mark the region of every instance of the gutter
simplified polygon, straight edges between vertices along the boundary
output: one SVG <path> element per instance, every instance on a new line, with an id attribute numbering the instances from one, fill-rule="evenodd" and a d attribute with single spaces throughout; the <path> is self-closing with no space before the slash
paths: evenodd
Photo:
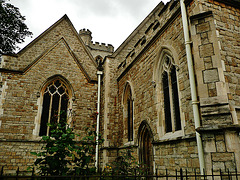
<path id="1" fill-rule="evenodd" d="M 188 22 L 186 8 L 184 1 L 185 0 L 180 0 L 181 11 L 182 17 L 183 28 L 185 41 L 186 52 L 188 67 L 190 83 L 191 93 L 192 103 L 194 120 L 195 124 L 195 129 L 198 129 L 200 126 L 200 122 L 199 105 L 198 107 L 199 102 L 197 98 L 197 96 L 196 83 L 194 70 L 192 56 L 191 47 L 191 43 L 189 33 Z M 200 168 L 201 175 L 205 174 L 204 173 L 205 165 L 204 158 L 204 154 L 202 140 L 200 133 L 196 131 L 196 139 L 197 143 L 198 153 Z"/>
<path id="2" fill-rule="evenodd" d="M 99 159 L 99 133 L 100 119 L 99 121 L 100 115 L 100 102 L 101 96 L 100 98 L 101 93 L 100 95 L 101 91 L 101 75 L 104 73 L 101 71 L 97 71 L 98 81 L 98 90 L 97 105 L 97 120 L 96 135 L 96 145 L 95 160 L 95 164 L 96 172 L 98 171 L 99 165 L 98 167 L 99 161 L 98 163 Z"/>

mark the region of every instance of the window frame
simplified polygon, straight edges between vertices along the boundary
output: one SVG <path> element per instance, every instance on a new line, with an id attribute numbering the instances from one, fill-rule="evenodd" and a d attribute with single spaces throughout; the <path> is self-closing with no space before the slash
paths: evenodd
<path id="1" fill-rule="evenodd" d="M 127 82 L 125 86 L 124 92 L 123 95 L 123 117 L 124 129 L 125 133 L 124 133 L 127 140 L 127 144 L 132 144 L 134 141 L 134 106 L 134 100 L 133 95 L 132 88 L 129 82 Z M 132 111 L 130 112 L 129 113 L 129 108 Z"/>
<path id="2" fill-rule="evenodd" d="M 184 130 L 185 122 L 184 120 L 185 118 L 181 108 L 181 92 L 179 88 L 179 80 L 178 82 L 179 74 L 179 68 L 178 64 L 179 60 L 178 59 L 179 55 L 178 55 L 173 47 L 169 45 L 163 45 L 158 48 L 158 53 L 155 60 L 153 70 L 153 77 L 152 84 L 154 89 L 155 87 L 156 97 L 156 104 L 158 120 L 156 123 L 157 123 L 157 131 L 159 139 L 160 140 L 170 140 L 175 138 L 184 136 Z M 164 104 L 164 100 L 162 84 L 162 75 L 164 68 L 164 59 L 166 56 L 170 58 L 172 65 L 174 65 L 176 69 L 176 78 L 178 90 L 179 110 L 180 115 L 181 129 L 173 132 L 167 132 L 166 134 L 165 127 L 165 119 Z"/>
<path id="3" fill-rule="evenodd" d="M 161 73 L 162 84 L 163 98 L 165 121 L 165 133 L 173 133 L 177 131 L 181 131 L 182 130 L 182 126 L 180 110 L 179 95 L 178 81 L 177 78 L 176 65 L 173 64 L 173 60 L 170 56 L 166 55 L 164 56 L 163 57 L 163 68 Z M 164 86 L 164 73 L 167 74 L 168 85 L 165 88 L 166 84 Z M 166 94 L 165 90 L 167 87 L 169 97 L 168 100 L 170 102 L 166 102 Z M 166 114 L 167 109 L 166 108 L 166 103 L 169 103 L 170 108 L 168 114 Z M 170 114 L 170 121 L 172 122 L 167 122 L 166 116 L 169 116 L 169 112 Z M 173 74 L 174 76 L 175 74 L 176 85 L 173 84 Z M 176 97 L 174 97 L 174 91 L 178 93 L 177 94 Z M 177 105 L 175 105 L 175 104 L 177 100 Z M 178 111 L 178 114 L 176 114 L 176 111 Z M 175 86 L 175 90 L 174 88 L 173 86 Z M 180 124 L 180 127 L 179 125 L 176 124 Z M 179 117 L 178 119 L 176 118 Z M 174 70 L 174 74 L 173 73 Z"/>
<path id="4" fill-rule="evenodd" d="M 37 98 L 38 112 L 35 118 L 35 127 L 33 130 L 33 137 L 34 139 L 38 139 L 42 137 L 41 135 L 40 137 L 41 120 L 43 108 L 44 94 L 45 91 L 48 86 L 55 81 L 59 80 L 66 88 L 68 92 L 68 97 L 69 97 L 68 101 L 67 110 L 67 124 L 70 126 L 72 126 L 73 109 L 72 111 L 73 104 L 74 98 L 75 100 L 73 93 L 73 89 L 70 83 L 65 78 L 60 75 L 55 75 L 55 76 L 48 78 L 39 89 L 40 89 L 37 94 L 38 100 Z M 46 134 L 49 135 L 49 133 Z"/>
<path id="5" fill-rule="evenodd" d="M 59 123 L 61 118 L 62 118 L 61 110 L 64 108 L 64 111 L 66 108 L 66 113 L 67 113 L 69 101 L 69 96 L 68 89 L 64 83 L 59 79 L 55 79 L 49 83 L 48 84 L 45 88 L 43 94 L 42 93 L 43 99 L 42 110 L 40 124 L 39 136 L 49 136 L 50 134 L 51 128 L 43 123 L 51 123 L 55 120 L 58 124 Z M 66 97 L 67 99 L 67 104 L 64 104 L 65 107 L 63 107 L 62 101 L 64 103 L 63 101 L 66 101 Z M 64 91 L 63 93 L 60 92 L 60 88 L 63 87 Z M 42 119 L 44 115 L 45 117 L 46 115 L 47 120 Z M 54 111 L 58 111 L 56 115 Z M 58 85 L 57 86 L 57 81 L 60 84 Z M 65 96 L 66 94 L 67 96 L 67 97 Z M 56 119 L 54 118 L 55 116 L 56 118 Z M 53 86 L 53 90 L 52 88 Z"/>

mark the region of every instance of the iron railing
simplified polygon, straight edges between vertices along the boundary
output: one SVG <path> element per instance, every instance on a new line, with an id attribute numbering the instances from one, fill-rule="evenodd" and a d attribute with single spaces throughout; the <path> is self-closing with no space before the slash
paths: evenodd
<path id="1" fill-rule="evenodd" d="M 197 180 L 227 180 L 225 179 L 232 180 L 240 180 L 240 172 L 238 172 L 236 168 L 233 172 L 233 170 L 222 171 L 220 168 L 218 171 L 215 171 L 211 170 L 211 173 L 206 173 L 206 171 L 205 170 L 203 175 L 199 175 L 199 171 L 195 170 L 193 171 L 195 172 L 189 172 L 186 170 L 181 169 L 177 170 L 176 168 L 175 173 L 170 173 L 166 168 L 165 173 L 159 173 L 161 172 L 157 169 L 156 168 L 155 174 L 146 174 L 148 173 L 138 174 L 136 170 L 135 173 L 126 175 L 120 175 L 116 173 L 112 173 L 112 172 L 107 174 L 100 170 L 101 171 L 97 174 L 93 175 L 65 175 L 67 176 L 46 175 L 42 176 L 35 174 L 34 169 L 31 171 L 19 171 L 19 166 L 17 169 L 15 174 L 5 174 L 4 171 L 4 167 L 2 167 L 1 170 L 0 176 L 0 180 L 35 180 L 51 180 L 55 179 L 74 180 L 126 180 L 140 180 L 144 179 L 161 180 L 165 179 L 168 180 L 192 180 L 190 179 Z"/>

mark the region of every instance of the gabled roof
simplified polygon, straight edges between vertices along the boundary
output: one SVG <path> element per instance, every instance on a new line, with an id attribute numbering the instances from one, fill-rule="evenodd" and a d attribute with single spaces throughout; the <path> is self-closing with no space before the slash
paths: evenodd
<path id="1" fill-rule="evenodd" d="M 23 70 L 23 74 L 24 74 L 31 69 L 34 65 L 38 63 L 42 57 L 47 55 L 48 53 L 49 52 L 60 43 L 64 43 L 64 44 L 68 51 L 71 55 L 75 61 L 78 66 L 81 70 L 89 82 L 91 82 L 92 81 L 86 70 L 84 68 L 81 62 L 78 61 L 78 59 L 75 54 L 71 49 L 69 45 L 63 37 L 62 38 L 58 40 L 55 44 L 45 51 L 37 58 Z"/>
<path id="2" fill-rule="evenodd" d="M 57 43 L 60 41 L 64 41 L 70 53 L 77 63 L 85 75 L 89 82 L 96 82 L 97 78 L 96 79 L 97 64 L 94 59 L 92 55 L 83 42 L 67 15 L 65 15 L 50 27 L 41 34 L 25 47 L 15 55 L 16 58 L 24 64 L 25 64 L 23 68 L 17 69 L 8 69 L 0 68 L 0 72 L 24 73 L 26 73 L 32 66 L 35 62 L 37 62 L 42 55 Z M 34 48 L 34 44 L 35 45 L 52 31 L 60 24 L 64 21 L 66 22 L 76 38 L 76 39 L 80 44 L 82 49 L 82 53 L 86 54 L 87 59 L 80 58 L 77 54 L 80 52 L 74 52 L 74 51 L 71 46 L 71 44 L 67 42 L 66 37 L 65 39 L 64 34 L 59 37 L 55 39 L 54 43 L 45 48 L 42 52 L 37 54 L 36 57 L 32 58 L 32 59 L 27 57 L 29 56 L 24 57 L 26 53 L 30 53 L 31 48 Z M 11 56 L 13 55 L 9 55 L 7 56 Z"/>

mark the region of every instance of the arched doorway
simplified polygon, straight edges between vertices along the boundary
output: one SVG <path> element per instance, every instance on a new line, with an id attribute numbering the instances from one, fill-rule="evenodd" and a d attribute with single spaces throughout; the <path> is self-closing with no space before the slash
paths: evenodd
<path id="1" fill-rule="evenodd" d="M 153 138 L 152 132 L 150 128 L 150 127 L 146 121 L 143 121 L 140 126 L 139 129 L 138 133 L 139 147 L 139 162 L 147 167 L 148 173 L 152 174 L 153 172 L 153 148 L 152 144 Z"/>

